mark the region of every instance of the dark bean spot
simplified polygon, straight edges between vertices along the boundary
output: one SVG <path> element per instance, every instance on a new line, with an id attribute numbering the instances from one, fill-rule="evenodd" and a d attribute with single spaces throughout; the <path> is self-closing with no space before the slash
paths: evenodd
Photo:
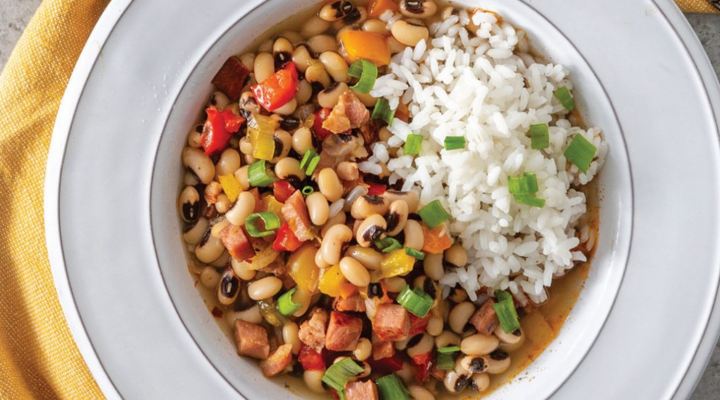
<path id="1" fill-rule="evenodd" d="M 339 87 L 339 82 L 333 82 L 330 86 L 323 90 L 323 92 L 328 93 L 332 92 L 334 90 Z"/>
<path id="2" fill-rule="evenodd" d="M 422 221 L 421 220 L 421 218 L 419 214 L 415 213 L 409 213 L 408 216 L 408 220 Z"/>
<path id="3" fill-rule="evenodd" d="M 340 133 L 340 134 L 333 135 L 330 137 L 335 137 L 339 139 L 340 139 L 341 142 L 347 143 L 352 141 L 353 140 L 353 136 L 349 134 Z"/>
<path id="4" fill-rule="evenodd" d="M 477 357 L 479 358 L 474 358 L 470 363 L 469 367 L 471 372 L 475 373 L 479 372 L 483 372 L 485 369 L 485 361 L 483 358 Z"/>
<path id="5" fill-rule="evenodd" d="M 418 334 L 414 336 L 408 341 L 407 348 L 408 349 L 409 349 L 415 346 L 420 342 L 424 335 L 422 334 Z"/>
<path id="6" fill-rule="evenodd" d="M 200 247 L 204 245 L 208 240 L 211 234 L 211 227 L 208 227 L 208 228 L 199 242 L 197 246 Z"/>
<path id="7" fill-rule="evenodd" d="M 344 23 L 348 24 L 352 24 L 358 21 L 359 21 L 362 16 L 360 12 L 357 8 L 355 8 L 347 14 L 343 19 Z"/>
<path id="8" fill-rule="evenodd" d="M 185 225 L 183 229 L 183 233 L 186 233 L 190 231 L 196 226 L 197 222 L 197 220 Z"/>
<path id="9" fill-rule="evenodd" d="M 317 96 L 317 94 L 324 90 L 324 86 L 319 82 L 313 82 L 311 83 L 312 91 L 312 95 L 313 97 Z"/>
<path id="10" fill-rule="evenodd" d="M 437 294 L 437 291 L 435 285 L 432 281 L 431 279 L 427 278 L 426 279 L 423 285 L 423 289 L 431 298 L 435 299 Z"/>
<path id="11" fill-rule="evenodd" d="M 275 147 L 273 155 L 273 158 L 279 157 L 282 154 L 284 147 L 283 143 L 277 135 L 274 135 L 273 138 L 275 143 Z"/>
<path id="12" fill-rule="evenodd" d="M 383 292 L 381 284 L 376 282 L 377 283 L 371 283 L 368 287 L 368 297 L 371 298 L 377 297 L 381 297 L 383 296 Z"/>
<path id="13" fill-rule="evenodd" d="M 236 295 L 239 288 L 239 282 L 238 278 L 230 274 L 225 274 L 222 279 L 222 281 L 220 285 L 220 289 L 221 295 L 228 298 L 232 298 Z"/>
<path id="14" fill-rule="evenodd" d="M 454 388 L 456 393 L 460 393 L 466 389 L 470 381 L 470 378 L 466 376 L 459 376 Z"/>
<path id="15" fill-rule="evenodd" d="M 301 188 L 301 183 L 302 183 L 299 177 L 292 175 L 289 176 L 284 179 L 294 187 L 292 188 L 299 189 Z"/>
<path id="16" fill-rule="evenodd" d="M 286 131 L 290 131 L 298 128 L 300 124 L 300 119 L 294 116 L 289 116 L 284 119 L 279 124 L 280 128 Z"/>
<path id="17" fill-rule="evenodd" d="M 397 226 L 399 222 L 400 218 L 399 214 L 395 213 L 390 213 L 387 217 L 387 230 L 390 231 L 394 230 Z"/>
<path id="18" fill-rule="evenodd" d="M 489 355 L 493 360 L 500 361 L 507 359 L 509 356 L 507 353 L 501 350 L 496 350 L 492 352 Z"/>
<path id="19" fill-rule="evenodd" d="M 513 335 L 517 337 L 520 337 L 522 334 L 520 329 L 517 329 L 511 333 Z"/>
<path id="20" fill-rule="evenodd" d="M 279 70 L 283 68 L 292 58 L 291 54 L 287 52 L 277 52 L 274 56 L 274 64 L 275 70 Z"/>
<path id="21" fill-rule="evenodd" d="M 380 238 L 384 232 L 384 230 L 380 227 L 376 225 L 371 225 L 363 234 L 363 239 L 364 239 L 369 242 L 373 242 L 380 239 Z"/>
<path id="22" fill-rule="evenodd" d="M 384 198 L 380 196 L 376 195 L 364 195 L 363 197 L 369 204 L 376 205 L 380 205 L 384 204 Z"/>
<path id="23" fill-rule="evenodd" d="M 408 12 L 416 14 L 422 14 L 424 10 L 423 11 L 422 1 L 418 0 L 408 0 L 403 4 L 405 4 L 405 8 Z"/>
<path id="24" fill-rule="evenodd" d="M 186 202 L 182 204 L 182 215 L 185 220 L 190 222 L 194 221 L 198 218 L 199 214 L 199 208 L 200 204 L 198 200 L 194 202 Z"/>
<path id="25" fill-rule="evenodd" d="M 204 125 L 203 124 L 199 124 L 195 126 L 195 128 L 196 132 L 201 133 L 203 133 L 204 129 Z"/>

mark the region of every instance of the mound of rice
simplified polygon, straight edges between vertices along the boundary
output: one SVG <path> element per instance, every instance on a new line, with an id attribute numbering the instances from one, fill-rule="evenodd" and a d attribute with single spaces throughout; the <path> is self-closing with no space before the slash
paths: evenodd
<path id="1" fill-rule="evenodd" d="M 372 95 L 387 98 L 393 110 L 401 102 L 407 104 L 413 120 L 408 124 L 396 118 L 389 128 L 393 135 L 388 141 L 374 144 L 372 156 L 359 167 L 365 172 L 378 174 L 382 162 L 392 173 L 390 181 L 404 180 L 403 190 L 419 190 L 422 205 L 438 198 L 453 217 L 449 226 L 451 234 L 460 240 L 469 255 L 468 266 L 447 271 L 441 282 L 445 295 L 458 283 L 465 288 L 473 301 L 479 288 L 508 289 L 520 302 L 542 303 L 548 297 L 545 288 L 551 286 L 553 278 L 562 275 L 578 261 L 586 261 L 583 252 L 573 251 L 583 240 L 588 248 L 593 248 L 593 236 L 586 227 L 578 227 L 579 218 L 586 212 L 586 197 L 575 188 L 591 181 L 602 166 L 608 148 L 597 128 L 584 129 L 571 125 L 568 114 L 552 93 L 561 87 L 573 88 L 567 69 L 557 64 L 539 62 L 531 55 L 525 35 L 491 13 L 478 11 L 470 17 L 465 10 L 431 27 L 431 39 L 394 56 L 389 67 L 390 73 L 377 79 Z M 536 173 L 539 187 L 537 197 L 547 200 L 543 209 L 517 204 L 508 190 L 508 176 L 521 176 L 523 172 Z M 599 149 L 586 174 L 565 160 L 563 153 L 574 135 L 583 135 Z M 530 124 L 549 123 L 550 146 L 543 150 L 532 150 L 528 132 Z M 409 133 L 421 134 L 425 138 L 420 156 L 403 155 L 402 146 Z M 446 136 L 464 136 L 468 146 L 463 150 L 444 150 L 443 145 Z M 380 18 L 392 24 L 394 15 L 386 13 Z M 472 25 L 479 27 L 474 34 L 469 32 Z"/>

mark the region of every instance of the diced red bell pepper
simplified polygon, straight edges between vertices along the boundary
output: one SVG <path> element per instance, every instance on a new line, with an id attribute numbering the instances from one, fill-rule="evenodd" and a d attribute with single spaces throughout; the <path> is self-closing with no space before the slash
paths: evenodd
<path id="1" fill-rule="evenodd" d="M 329 391 L 330 389 L 332 395 L 335 400 L 341 400 L 341 397 L 339 393 L 333 388 L 329 388 Z"/>
<path id="2" fill-rule="evenodd" d="M 424 332 L 427 326 L 429 321 L 430 315 L 425 316 L 427 317 L 421 318 L 416 316 L 409 312 L 411 326 L 409 334 L 411 336 L 413 336 Z"/>
<path id="3" fill-rule="evenodd" d="M 295 97 L 296 85 L 298 78 L 295 63 L 291 62 L 263 81 L 252 86 L 251 90 L 257 102 L 268 111 L 273 111 L 281 107 L 290 101 Z"/>
<path id="4" fill-rule="evenodd" d="M 224 149 L 228 144 L 232 136 L 227 130 L 223 116 L 218 110 L 213 107 L 209 107 L 206 111 L 207 115 L 207 119 L 204 126 L 203 133 L 200 140 L 201 143 L 206 155 L 211 156 Z"/>
<path id="5" fill-rule="evenodd" d="M 400 352 L 396 352 L 392 357 L 382 358 L 384 359 L 374 360 L 371 356 L 366 360 L 370 365 L 373 372 L 383 375 L 391 374 L 395 372 L 400 371 L 403 367 L 403 361 Z"/>
<path id="6" fill-rule="evenodd" d="M 283 203 L 294 193 L 296 189 L 286 180 L 282 179 L 273 183 L 273 194 L 276 200 Z"/>
<path id="7" fill-rule="evenodd" d="M 322 141 L 329 136 L 334 133 L 322 127 L 323 122 L 331 115 L 332 109 L 328 108 L 321 108 L 314 113 L 313 127 L 312 127 L 315 134 L 319 141 Z"/>
<path id="8" fill-rule="evenodd" d="M 368 191 L 367 195 L 381 195 L 386 192 L 387 188 L 387 186 L 383 184 L 375 183 L 368 183 L 369 185 Z"/>
<path id="9" fill-rule="evenodd" d="M 245 121 L 244 117 L 234 114 L 231 109 L 226 109 L 221 113 L 224 120 L 226 130 L 230 133 L 234 133 L 238 132 L 240 128 Z"/>
<path id="10" fill-rule="evenodd" d="M 272 245 L 273 249 L 278 252 L 287 251 L 291 252 L 297 250 L 303 243 L 297 238 L 287 222 L 282 225 L 278 231 L 276 238 Z"/>
<path id="11" fill-rule="evenodd" d="M 314 349 L 303 344 L 301 344 L 301 348 L 298 355 L 298 360 L 306 371 L 321 370 L 325 370 L 326 366 L 325 361 L 322 354 L 315 351 Z"/>
<path id="12" fill-rule="evenodd" d="M 432 361 L 431 352 L 427 352 L 415 356 L 411 358 L 412 363 L 416 366 L 417 372 L 416 378 L 418 382 L 423 383 L 428 376 L 432 368 Z"/>

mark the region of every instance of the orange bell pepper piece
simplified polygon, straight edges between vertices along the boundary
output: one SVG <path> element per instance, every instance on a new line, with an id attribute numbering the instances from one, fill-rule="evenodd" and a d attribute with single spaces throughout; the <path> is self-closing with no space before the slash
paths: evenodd
<path id="1" fill-rule="evenodd" d="M 444 224 L 439 225 L 433 229 L 428 228 L 423 222 L 421 224 L 424 236 L 424 241 L 422 251 L 432 254 L 438 254 L 451 247 L 452 243 L 450 236 L 447 230 L 447 226 Z"/>
<path id="2" fill-rule="evenodd" d="M 391 57 L 390 49 L 385 36 L 377 33 L 348 30 L 341 35 L 341 40 L 351 62 L 361 58 L 372 62 L 379 66 L 388 65 Z"/>
<path id="3" fill-rule="evenodd" d="M 368 9 L 368 18 L 379 18 L 385 11 L 390 10 L 394 12 L 398 10 L 397 4 L 392 0 L 374 0 Z"/>

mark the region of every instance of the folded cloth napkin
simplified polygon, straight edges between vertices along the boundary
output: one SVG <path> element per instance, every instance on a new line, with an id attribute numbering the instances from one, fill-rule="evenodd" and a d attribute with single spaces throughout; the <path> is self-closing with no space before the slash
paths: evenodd
<path id="1" fill-rule="evenodd" d="M 109 0 L 45 0 L 29 24 L 0 76 L 0 137 L 0 282 L 4 283 L 0 295 L 0 399 L 103 399 L 73 340 L 63 315 L 54 287 L 45 246 L 43 211 L 43 192 L 46 161 L 53 126 L 60 101 L 76 61 L 92 29 Z M 682 9 L 689 12 L 718 12 L 704 0 L 677 0 Z"/>

